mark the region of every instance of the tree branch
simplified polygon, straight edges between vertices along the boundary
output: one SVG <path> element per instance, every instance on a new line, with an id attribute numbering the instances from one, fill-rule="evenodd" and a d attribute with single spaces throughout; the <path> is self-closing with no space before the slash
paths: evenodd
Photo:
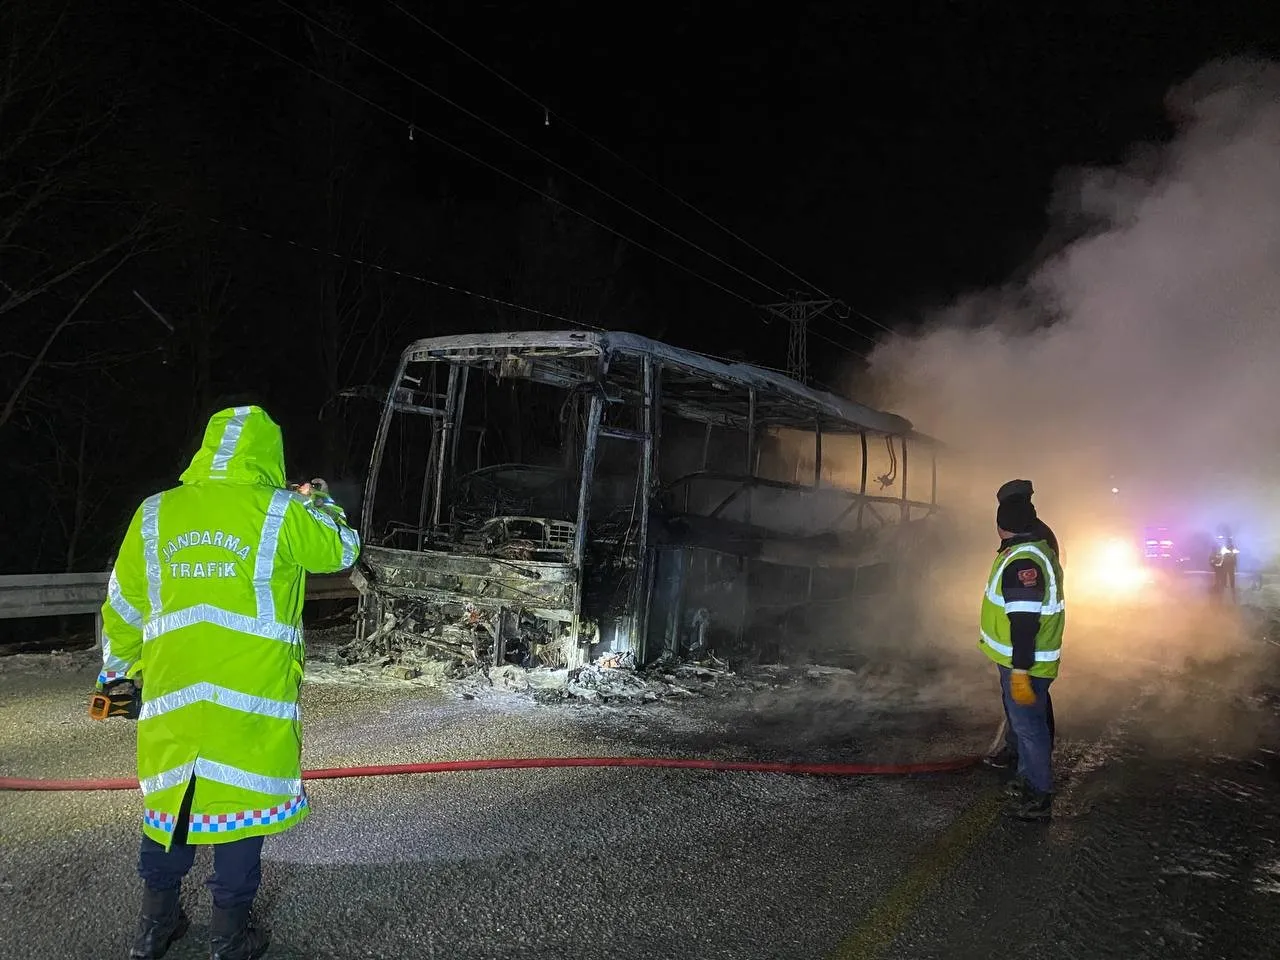
<path id="1" fill-rule="evenodd" d="M 48 335 L 37 354 L 31 360 L 22 376 L 13 389 L 0 414 L 0 431 L 6 426 L 13 414 L 21 397 L 60 334 L 70 325 L 79 311 L 88 300 L 101 286 L 133 257 L 135 250 L 129 250 L 110 267 L 101 274 L 87 290 L 83 292 L 70 309 Z"/>
<path id="2" fill-rule="evenodd" d="M 49 291 L 54 287 L 113 254 L 128 243 L 136 241 L 142 229 L 142 221 L 130 231 L 91 256 L 70 266 L 55 274 L 34 284 L 20 293 L 12 295 L 0 305 L 0 317 L 31 300 Z M 90 290 L 96 290 L 107 277 L 114 273 L 137 252 L 132 249 L 121 260 L 94 283 Z M 83 298 L 73 309 L 73 313 L 82 304 Z"/>
<path id="3" fill-rule="evenodd" d="M 27 71 L 38 64 L 46 51 L 61 31 L 69 10 L 69 5 L 65 5 L 59 12 L 53 23 L 45 30 L 43 36 L 28 53 L 27 61 L 33 66 L 29 68 L 20 65 L 18 53 L 22 48 L 22 39 L 18 35 L 17 24 L 11 24 L 12 30 L 5 82 L 0 100 L 0 104 L 6 104 L 12 97 L 18 85 L 26 79 Z"/>

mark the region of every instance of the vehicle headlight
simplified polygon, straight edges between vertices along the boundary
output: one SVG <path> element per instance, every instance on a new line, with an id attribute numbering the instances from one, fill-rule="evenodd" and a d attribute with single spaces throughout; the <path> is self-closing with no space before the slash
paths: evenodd
<path id="1" fill-rule="evenodd" d="M 1136 550 L 1122 540 L 1113 539 L 1098 546 L 1088 572 L 1088 578 L 1095 586 L 1109 591 L 1135 589 L 1152 580 L 1151 575 L 1141 563 Z"/>

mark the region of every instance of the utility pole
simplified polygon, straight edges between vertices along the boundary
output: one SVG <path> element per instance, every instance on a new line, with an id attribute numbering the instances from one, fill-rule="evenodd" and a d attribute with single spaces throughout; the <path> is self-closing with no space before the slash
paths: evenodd
<path id="1" fill-rule="evenodd" d="M 805 384 L 809 384 L 809 371 L 807 351 L 808 322 L 824 313 L 839 301 L 832 299 L 809 299 L 803 292 L 791 291 L 789 301 L 782 303 L 763 305 L 765 311 L 788 322 L 790 326 L 786 369 L 789 376 Z"/>

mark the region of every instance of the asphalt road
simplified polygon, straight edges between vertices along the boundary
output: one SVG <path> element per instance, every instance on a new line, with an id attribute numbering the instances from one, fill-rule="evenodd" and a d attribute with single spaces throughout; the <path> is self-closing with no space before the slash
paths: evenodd
<path id="1" fill-rule="evenodd" d="M 1011 824 L 1000 818 L 994 779 L 984 772 L 909 778 L 827 779 L 634 770 L 525 771 L 312 783 L 313 815 L 303 827 L 268 842 L 259 909 L 273 931 L 272 958 L 813 958 L 1274 957 L 1280 910 L 1280 786 L 1275 760 L 1277 700 L 1265 684 L 1239 685 L 1237 665 L 1170 672 L 1141 686 L 1060 685 L 1061 769 L 1066 773 L 1054 825 Z M 924 697 L 918 677 L 838 675 L 724 686 L 678 704 L 540 706 L 527 696 L 494 693 L 470 700 L 428 689 L 304 688 L 307 766 L 487 756 L 646 753 L 911 760 L 975 752 L 991 737 L 991 714 L 973 709 L 979 678 L 953 678 Z M 79 958 L 125 956 L 136 905 L 137 794 L 0 794 L 0 957 Z M 117 775 L 132 771 L 132 728 L 126 723 L 93 724 L 82 715 L 92 671 L 74 663 L 47 669 L 0 669 L 7 696 L 0 717 L 0 771 L 34 776 Z M 202 853 L 185 893 L 194 928 L 170 957 L 206 957 L 208 854 Z"/>

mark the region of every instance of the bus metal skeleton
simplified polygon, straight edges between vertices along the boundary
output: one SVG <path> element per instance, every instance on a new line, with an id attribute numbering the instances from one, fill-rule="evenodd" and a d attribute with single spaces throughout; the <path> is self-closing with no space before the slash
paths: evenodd
<path id="1" fill-rule="evenodd" d="M 789 609 L 873 591 L 920 542 L 937 510 L 937 443 L 902 418 L 799 383 L 771 370 L 709 357 L 628 333 L 522 332 L 438 337 L 414 342 L 403 352 L 381 412 L 363 498 L 364 551 L 354 579 L 361 593 L 357 643 L 397 642 L 477 662 L 578 666 L 606 652 L 631 654 L 639 665 L 725 645 L 749 644 Z"/>

